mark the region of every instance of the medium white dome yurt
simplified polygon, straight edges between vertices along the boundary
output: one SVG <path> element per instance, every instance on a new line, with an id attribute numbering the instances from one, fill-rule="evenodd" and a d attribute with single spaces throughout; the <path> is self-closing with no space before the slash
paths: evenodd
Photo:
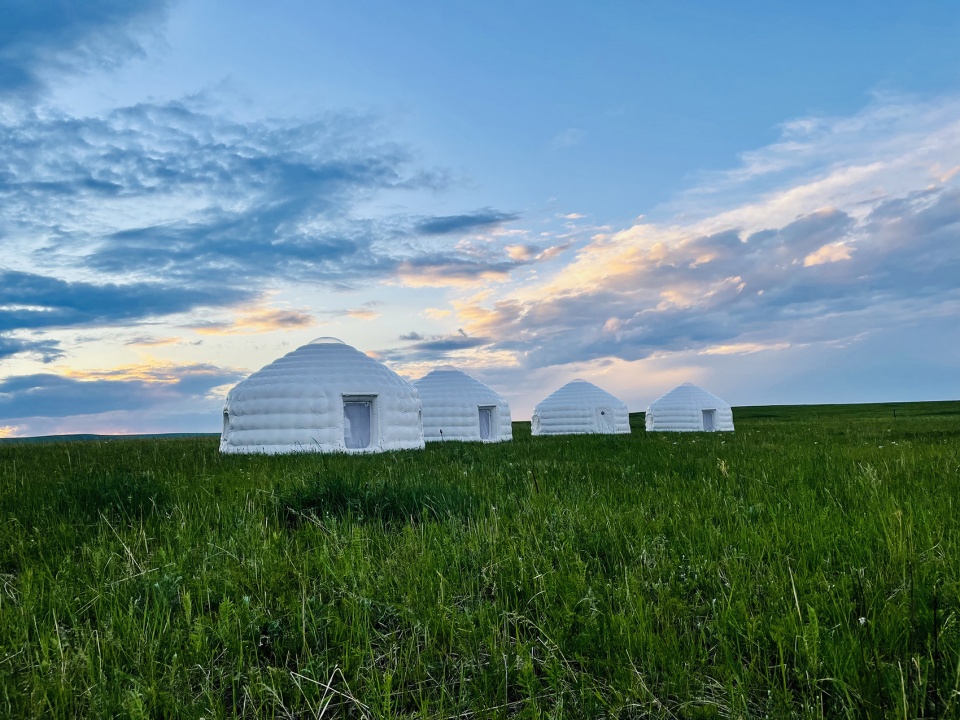
<path id="1" fill-rule="evenodd" d="M 532 416 L 531 427 L 531 435 L 586 434 L 590 433 L 603 434 L 631 433 L 627 405 L 600 388 L 581 379 L 577 379 L 560 388 L 537 405 Z"/>
<path id="2" fill-rule="evenodd" d="M 685 383 L 657 399 L 648 407 L 645 417 L 646 431 L 734 431 L 734 426 L 731 405 L 701 388 L 690 383 Z"/>
<path id="3" fill-rule="evenodd" d="M 509 405 L 496 391 L 467 374 L 447 364 L 434 370 L 413 383 L 419 393 L 422 405 L 424 438 L 426 442 L 446 440 L 496 442 L 512 440 L 512 425 Z"/>
<path id="4" fill-rule="evenodd" d="M 224 408 L 220 451 L 224 453 L 253 453 L 276 454 L 302 452 L 335 452 L 358 453 L 424 448 L 418 391 L 414 386 L 379 362 L 335 338 L 320 338 L 289 353 L 249 376 L 230 390 Z"/>

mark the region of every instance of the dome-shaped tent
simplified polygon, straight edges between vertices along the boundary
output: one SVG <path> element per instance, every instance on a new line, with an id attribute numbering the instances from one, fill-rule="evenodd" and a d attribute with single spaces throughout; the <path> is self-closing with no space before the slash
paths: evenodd
<path id="1" fill-rule="evenodd" d="M 447 440 L 497 442 L 512 440 L 512 429 L 509 405 L 497 392 L 469 375 L 451 366 L 441 366 L 413 383 L 419 393 L 422 405 L 424 438 L 426 442 Z"/>
<path id="2" fill-rule="evenodd" d="M 631 432 L 628 412 L 626 404 L 600 388 L 586 381 L 577 379 L 560 388 L 537 405 L 532 416 L 531 431 L 533 435 L 582 434 L 587 433 L 610 434 Z"/>
<path id="3" fill-rule="evenodd" d="M 418 391 L 413 386 L 381 363 L 334 338 L 320 338 L 289 353 L 254 373 L 230 390 L 224 408 L 220 450 L 224 453 L 251 453 L 336 452 L 359 453 L 424 447 Z"/>
<path id="4" fill-rule="evenodd" d="M 685 383 L 656 399 L 648 408 L 645 417 L 646 431 L 733 431 L 734 427 L 731 406 L 726 402 L 703 389 L 690 383 Z"/>

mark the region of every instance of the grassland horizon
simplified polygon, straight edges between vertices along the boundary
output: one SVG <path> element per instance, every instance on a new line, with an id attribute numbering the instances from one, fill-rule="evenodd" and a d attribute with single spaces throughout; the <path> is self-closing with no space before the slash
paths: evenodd
<path id="1" fill-rule="evenodd" d="M 960 715 L 960 518 L 960 402 L 735 408 L 736 433 L 645 433 L 637 413 L 632 436 L 529 437 L 529 423 L 515 423 L 515 441 L 498 445 L 435 443 L 424 450 L 368 455 L 220 456 L 215 436 L 0 443 L 0 715 L 11 717 L 385 717 L 947 717 Z"/>
<path id="2" fill-rule="evenodd" d="M 738 419 L 774 418 L 783 416 L 796 419 L 805 415 L 809 417 L 819 417 L 853 416 L 863 418 L 897 417 L 898 409 L 902 418 L 917 415 L 931 416 L 941 414 L 952 415 L 959 401 L 949 400 L 931 401 L 899 401 L 832 404 L 766 405 L 732 407 Z M 117 439 L 161 439 L 219 437 L 220 432 L 164 432 L 160 433 L 76 433 L 28 436 L 0 437 L 0 443 L 33 442 L 87 441 Z M 643 430 L 645 411 L 629 412 L 632 429 Z M 530 420 L 513 421 L 514 426 L 529 430 Z"/>

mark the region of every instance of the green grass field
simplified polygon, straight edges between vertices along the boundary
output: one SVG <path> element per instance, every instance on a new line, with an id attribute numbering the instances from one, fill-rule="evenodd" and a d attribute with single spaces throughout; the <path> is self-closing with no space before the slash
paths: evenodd
<path id="1" fill-rule="evenodd" d="M 667 717 L 960 717 L 960 403 L 920 404 L 738 409 L 736 434 L 645 434 L 639 416 L 633 436 L 530 438 L 528 425 L 517 423 L 514 443 L 486 446 L 453 443 L 379 456 L 221 457 L 213 437 L 0 444 L 0 717 L 266 717 Z"/>

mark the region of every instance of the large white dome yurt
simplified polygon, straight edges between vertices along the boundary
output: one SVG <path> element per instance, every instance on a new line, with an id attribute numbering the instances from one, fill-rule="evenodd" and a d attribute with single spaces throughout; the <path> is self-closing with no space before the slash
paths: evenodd
<path id="1" fill-rule="evenodd" d="M 595 385 L 580 379 L 576 379 L 554 392 L 537 405 L 532 416 L 531 431 L 533 435 L 587 434 L 614 434 L 631 432 L 628 411 L 626 404 Z"/>
<path id="2" fill-rule="evenodd" d="M 509 405 L 496 391 L 467 374 L 447 364 L 434 370 L 413 383 L 419 393 L 422 405 L 424 438 L 426 442 L 452 440 L 494 442 L 512 440 L 512 425 Z"/>
<path id="3" fill-rule="evenodd" d="M 703 389 L 690 383 L 685 383 L 656 399 L 648 408 L 645 417 L 646 431 L 733 431 L 734 427 L 731 406 L 726 402 Z"/>
<path id="4" fill-rule="evenodd" d="M 253 453 L 276 454 L 302 452 L 332 452 L 361 453 L 424 447 L 418 392 L 414 386 L 379 362 L 335 338 L 320 338 L 289 353 L 249 376 L 230 390 L 224 408 L 220 451 L 224 453 Z"/>

